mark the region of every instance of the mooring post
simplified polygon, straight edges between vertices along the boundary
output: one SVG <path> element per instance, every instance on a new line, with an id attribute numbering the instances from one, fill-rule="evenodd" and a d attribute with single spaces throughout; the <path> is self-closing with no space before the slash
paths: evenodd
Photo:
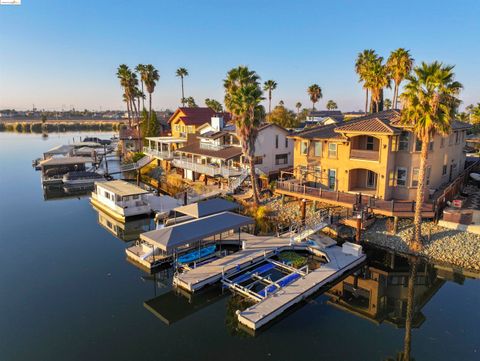
<path id="1" fill-rule="evenodd" d="M 302 225 L 305 225 L 306 219 L 306 199 L 302 199 L 301 204 L 301 221 Z"/>
<path id="2" fill-rule="evenodd" d="M 360 214 L 357 215 L 356 224 L 356 243 L 360 243 L 361 235 L 362 216 L 361 214 Z"/>

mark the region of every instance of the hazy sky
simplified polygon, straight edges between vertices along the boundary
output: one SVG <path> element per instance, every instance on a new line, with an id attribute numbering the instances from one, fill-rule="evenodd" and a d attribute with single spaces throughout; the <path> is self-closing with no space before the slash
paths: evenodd
<path id="1" fill-rule="evenodd" d="M 174 76 L 177 67 L 186 67 L 191 75 L 185 79 L 186 96 L 193 96 L 200 106 L 206 97 L 223 100 L 222 79 L 230 68 L 244 63 L 259 73 L 263 80 L 274 79 L 279 85 L 274 94 L 274 104 L 282 99 L 291 108 L 298 101 L 309 107 L 306 89 L 311 83 L 319 83 L 324 95 L 317 108 L 324 108 L 327 100 L 334 99 L 343 111 L 363 109 L 364 95 L 353 68 L 357 53 L 370 47 L 386 58 L 394 48 L 403 47 L 410 49 L 417 62 L 437 60 L 456 65 L 457 78 L 465 87 L 462 96 L 465 105 L 480 101 L 480 1 L 442 1 L 438 0 L 396 1 L 300 1 L 226 0 L 220 1 L 74 0 L 22 0 L 22 6 L 0 6 L 0 108 L 25 109 L 33 107 L 51 109 L 71 108 L 122 109 L 121 92 L 115 73 L 118 65 L 124 62 L 132 67 L 139 63 L 151 63 L 159 69 L 161 78 L 154 95 L 153 105 L 157 109 L 178 107 L 181 95 L 180 80 Z"/>

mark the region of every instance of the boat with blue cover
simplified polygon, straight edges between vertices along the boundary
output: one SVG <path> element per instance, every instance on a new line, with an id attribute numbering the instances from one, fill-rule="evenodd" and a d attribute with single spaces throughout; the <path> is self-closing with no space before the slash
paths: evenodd
<path id="1" fill-rule="evenodd" d="M 199 250 L 197 250 L 187 253 L 183 255 L 178 258 L 177 262 L 181 264 L 185 264 L 190 263 L 210 255 L 214 253 L 215 252 L 216 246 L 214 245 L 210 245 L 212 246 L 205 247 Z"/>

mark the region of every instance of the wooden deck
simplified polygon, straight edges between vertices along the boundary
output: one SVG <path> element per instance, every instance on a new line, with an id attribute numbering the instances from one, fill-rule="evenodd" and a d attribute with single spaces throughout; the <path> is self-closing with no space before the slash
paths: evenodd
<path id="1" fill-rule="evenodd" d="M 238 312 L 238 321 L 252 330 L 256 330 L 271 321 L 293 305 L 301 301 L 317 291 L 322 287 L 336 280 L 341 277 L 347 272 L 355 268 L 365 261 L 366 257 L 364 254 L 359 257 L 343 253 L 341 247 L 336 246 L 322 250 L 327 256 L 330 261 L 319 268 L 309 273 L 305 276 L 282 288 L 270 296 L 243 311 Z"/>
<path id="2" fill-rule="evenodd" d="M 410 218 L 414 216 L 415 205 L 415 201 L 404 201 L 392 200 L 388 201 L 375 198 L 365 194 L 357 193 L 348 193 L 344 192 L 327 190 L 303 185 L 297 182 L 289 181 L 277 182 L 276 193 L 296 198 L 306 199 L 312 201 L 316 201 L 342 207 L 351 208 L 357 204 L 367 206 L 371 209 L 373 213 L 386 216 L 394 216 L 404 218 Z M 422 216 L 426 218 L 433 218 L 435 215 L 435 208 L 433 203 L 424 203 L 422 206 Z"/>

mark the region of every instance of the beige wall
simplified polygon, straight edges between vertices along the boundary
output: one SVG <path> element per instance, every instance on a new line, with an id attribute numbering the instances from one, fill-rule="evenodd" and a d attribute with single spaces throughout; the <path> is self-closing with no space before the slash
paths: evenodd
<path id="1" fill-rule="evenodd" d="M 300 178 L 299 166 L 308 167 L 310 171 L 305 179 L 323 184 L 326 188 L 328 184 L 328 169 L 335 169 L 337 177 L 336 190 L 348 192 L 351 178 L 360 188 L 362 182 L 357 179 L 353 179 L 354 176 L 365 176 L 368 170 L 377 173 L 377 186 L 373 193 L 379 198 L 388 200 L 392 199 L 409 200 L 414 200 L 416 195 L 416 187 L 412 185 L 412 178 L 413 168 L 418 168 L 420 161 L 420 152 L 415 151 L 415 137 L 410 132 L 408 150 L 397 151 L 393 149 L 398 142 L 392 135 L 368 134 L 376 138 L 374 149 L 377 149 L 378 143 L 379 161 L 350 159 L 350 150 L 351 144 L 362 145 L 364 140 L 355 137 L 359 134 L 345 134 L 346 139 L 312 139 L 308 140 L 297 137 L 294 138 L 294 165 L 297 178 Z M 455 163 L 457 167 L 453 169 L 452 178 L 458 175 L 464 167 L 465 159 L 464 148 L 466 135 L 465 131 L 459 131 L 458 142 L 456 142 L 456 132 L 453 133 L 453 143 L 449 142 L 449 136 L 444 137 L 444 145 L 441 146 L 441 136 L 437 135 L 434 139 L 433 151 L 429 151 L 428 164 L 431 169 L 429 188 L 437 189 L 443 184 L 449 181 L 450 166 Z M 407 168 L 406 186 L 397 185 L 395 179 L 398 166 Z M 330 157 L 328 151 L 328 143 L 337 144 L 337 156 Z M 315 142 L 322 142 L 321 156 L 315 156 Z M 303 141 L 308 141 L 308 155 L 300 154 Z M 443 165 L 447 165 L 447 175 L 442 175 Z M 365 171 L 350 172 L 355 169 L 364 169 Z M 314 172 L 315 167 L 320 167 L 320 172 Z"/>

